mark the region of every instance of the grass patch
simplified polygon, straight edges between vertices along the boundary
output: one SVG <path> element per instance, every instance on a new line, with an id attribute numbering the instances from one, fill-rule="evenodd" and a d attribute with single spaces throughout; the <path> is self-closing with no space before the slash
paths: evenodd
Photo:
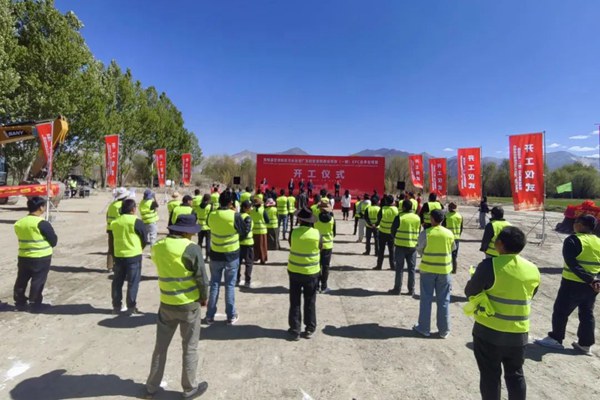
<path id="1" fill-rule="evenodd" d="M 547 198 L 545 205 L 546 211 L 564 212 L 564 211 L 568 205 L 579 205 L 587 199 L 555 198 Z M 491 204 L 512 204 L 512 197 L 488 197 L 488 202 Z"/>

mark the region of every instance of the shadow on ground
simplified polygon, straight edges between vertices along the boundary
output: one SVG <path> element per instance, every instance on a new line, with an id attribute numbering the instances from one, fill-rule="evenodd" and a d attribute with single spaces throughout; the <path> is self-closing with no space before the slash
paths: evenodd
<path id="1" fill-rule="evenodd" d="M 34 399 L 55 400 L 68 399 L 99 398 L 107 396 L 118 396 L 128 398 L 144 398 L 145 388 L 143 384 L 137 383 L 130 379 L 123 379 L 116 375 L 89 374 L 81 375 L 67 375 L 65 369 L 58 369 L 40 376 L 26 379 L 17 384 L 10 392 L 11 400 L 30 400 Z M 155 398 L 164 399 L 180 399 L 182 394 L 174 391 L 164 391 Z"/>
<path id="2" fill-rule="evenodd" d="M 78 266 L 51 266 L 50 270 L 52 271 L 64 273 L 78 273 L 83 272 L 100 273 L 107 274 L 107 270 L 106 269 L 94 268 L 89 268 L 82 266 L 76 267 Z"/>
<path id="3" fill-rule="evenodd" d="M 558 354 L 572 356 L 581 355 L 573 349 L 565 349 L 567 348 L 561 350 L 557 349 L 553 349 L 541 346 L 534 343 L 528 343 L 525 348 L 525 358 L 536 362 L 540 362 L 543 360 L 543 356 L 547 354 Z M 474 347 L 473 342 L 468 342 L 465 346 L 469 349 L 473 351 Z"/>
<path id="4" fill-rule="evenodd" d="M 371 269 L 373 268 L 368 267 L 362 268 L 351 266 L 331 266 L 330 269 L 332 271 L 341 271 L 345 272 L 354 271 L 361 271 L 365 272 L 370 271 L 375 271 Z"/>
<path id="5" fill-rule="evenodd" d="M 89 304 L 59 304 L 55 305 L 51 305 L 43 307 L 40 311 L 36 312 L 37 314 L 58 315 L 73 315 L 96 314 L 110 314 L 112 310 L 110 309 L 97 308 Z"/>
<path id="6" fill-rule="evenodd" d="M 265 338 L 287 340 L 289 337 L 286 329 L 278 329 L 266 328 L 255 325 L 241 325 L 237 324 L 233 326 L 229 326 L 224 323 L 217 322 L 207 327 L 203 327 L 200 334 L 201 340 L 243 340 Z"/>
<path id="7" fill-rule="evenodd" d="M 283 286 L 260 287 L 256 287 L 246 288 L 242 286 L 240 290 L 246 293 L 267 294 L 289 294 L 289 289 Z"/>
<path id="8" fill-rule="evenodd" d="M 325 326 L 322 331 L 325 334 L 331 336 L 358 339 L 367 339 L 376 340 L 389 339 L 402 337 L 423 338 L 410 329 L 394 327 L 381 326 L 375 323 L 369 323 L 365 324 L 360 324 L 338 327 L 330 325 Z"/>
<path id="9" fill-rule="evenodd" d="M 330 291 L 328 295 L 339 296 L 365 297 L 376 296 L 381 296 L 388 295 L 387 291 L 374 291 L 366 289 L 360 288 L 343 288 L 341 289 L 335 289 Z"/>
<path id="10" fill-rule="evenodd" d="M 558 266 L 556 267 L 539 267 L 538 269 L 540 273 L 545 274 L 555 275 L 556 274 L 562 274 L 563 268 L 564 267 Z"/>
<path id="11" fill-rule="evenodd" d="M 15 223 L 16 223 L 17 220 L 7 219 L 0 219 L 0 224 L 7 224 L 11 225 Z"/>
<path id="12" fill-rule="evenodd" d="M 156 324 L 157 320 L 157 313 L 146 313 L 141 315 L 135 315 L 129 316 L 122 314 L 115 316 L 112 318 L 107 318 L 98 322 L 98 325 L 103 327 L 117 329 L 127 329 L 136 328 L 148 325 L 152 325 Z"/>
<path id="13" fill-rule="evenodd" d="M 468 300 L 465 296 L 457 295 L 451 295 L 450 297 L 450 301 L 451 303 L 460 302 L 467 302 Z M 420 300 L 420 295 L 418 294 L 416 294 L 412 296 L 412 297 L 417 300 Z M 433 296 L 433 298 L 432 302 L 435 303 L 436 301 L 436 296 Z"/>

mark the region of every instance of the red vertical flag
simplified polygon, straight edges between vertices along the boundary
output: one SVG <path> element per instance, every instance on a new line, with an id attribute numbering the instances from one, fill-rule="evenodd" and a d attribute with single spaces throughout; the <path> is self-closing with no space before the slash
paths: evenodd
<path id="1" fill-rule="evenodd" d="M 544 204 L 544 160 L 543 137 L 543 133 L 530 133 L 532 134 L 514 135 L 509 137 L 510 167 L 511 184 L 515 211 L 536 211 L 543 210 Z"/>
<path id="2" fill-rule="evenodd" d="M 48 181 L 51 181 L 52 177 L 53 167 L 53 123 L 51 122 L 36 125 L 36 128 L 39 139 L 41 142 L 43 151 L 46 158 L 47 178 Z"/>
<path id="3" fill-rule="evenodd" d="M 419 154 L 417 155 L 409 155 L 409 162 L 412 184 L 417 188 L 423 188 L 423 175 L 424 177 L 423 168 L 423 156 Z"/>
<path id="4" fill-rule="evenodd" d="M 159 187 L 164 187 L 166 182 L 166 149 L 156 149 L 155 152 L 155 159 L 157 171 Z"/>
<path id="5" fill-rule="evenodd" d="M 182 154 L 182 178 L 183 184 L 187 186 L 190 185 L 191 181 L 192 172 L 191 171 L 192 157 L 190 153 L 184 153 L 186 154 Z"/>
<path id="6" fill-rule="evenodd" d="M 458 185 L 459 195 L 466 200 L 480 200 L 482 191 L 481 180 L 481 152 L 480 148 L 465 148 L 461 149 L 458 149 L 457 159 L 458 163 Z"/>
<path id="7" fill-rule="evenodd" d="M 447 167 L 446 158 L 429 158 L 430 178 L 430 192 L 435 193 L 441 197 L 445 197 L 447 194 Z"/>
<path id="8" fill-rule="evenodd" d="M 117 176 L 119 156 L 119 135 L 106 135 L 105 138 L 105 153 L 106 175 L 106 180 L 108 187 L 115 188 L 117 185 Z"/>

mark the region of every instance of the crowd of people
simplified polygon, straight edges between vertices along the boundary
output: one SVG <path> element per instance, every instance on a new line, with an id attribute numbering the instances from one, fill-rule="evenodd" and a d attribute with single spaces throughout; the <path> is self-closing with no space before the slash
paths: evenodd
<path id="1" fill-rule="evenodd" d="M 451 335 L 450 296 L 453 275 L 458 272 L 458 251 L 464 223 L 456 203 L 442 204 L 433 192 L 423 204 L 419 193 L 406 192 L 396 196 L 374 192 L 353 199 L 347 191 L 340 197 L 323 190 L 311 197 L 302 187 L 295 197 L 292 189 L 256 191 L 226 189 L 219 193 L 216 187 L 208 194 L 196 189 L 192 195 L 173 193 L 168 204 L 167 237 L 158 239 L 159 203 L 151 190 L 147 189 L 138 205 L 126 188 L 118 188 L 106 214 L 108 243 L 107 270 L 113 271 L 112 292 L 113 313 L 139 314 L 136 301 L 141 274 L 142 254 L 146 246 L 151 246 L 151 257 L 157 269 L 160 295 L 156 342 L 146 387 L 148 398 L 159 390 L 170 340 L 178 326 L 181 331 L 184 353 L 182 382 L 184 398 L 197 397 L 207 389 L 207 382 L 197 383 L 196 371 L 198 362 L 197 347 L 201 325 L 200 306 L 208 307 L 202 323 L 209 325 L 215 322 L 221 283 L 224 282 L 226 323 L 234 326 L 240 317 L 235 302 L 235 287 L 252 288 L 253 263 L 267 264 L 269 252 L 285 250 L 280 241 L 288 241 L 289 310 L 288 332 L 292 341 L 313 337 L 317 327 L 316 295 L 330 293 L 328 278 L 337 229 L 334 214 L 336 198 L 340 199 L 343 221 L 350 221 L 349 211 L 353 208 L 354 230 L 358 243 L 365 242 L 364 255 L 370 255 L 373 247 L 376 258 L 374 270 L 382 270 L 387 249 L 390 270 L 395 270 L 394 286 L 387 292 L 391 295 L 416 296 L 417 254 L 421 257 L 419 268 L 419 317 L 413 328 L 416 335 L 432 337 L 431 310 L 434 299 L 437 307 L 437 336 L 443 339 Z M 465 290 L 468 301 L 464 311 L 474 317 L 474 352 L 480 371 L 480 388 L 483 399 L 499 398 L 502 367 L 510 399 L 525 399 L 526 387 L 523 371 L 524 349 L 528 337 L 531 303 L 540 283 L 540 273 L 535 265 L 519 255 L 526 244 L 525 233 L 505 220 L 502 207 L 492 207 L 489 223 L 483 216 L 483 234 L 480 250 L 485 258 L 474 270 Z M 557 349 L 562 348 L 568 316 L 579 307 L 578 341 L 572 346 L 583 354 L 589 354 L 595 341 L 593 307 L 600 285 L 600 239 L 593 234 L 597 219 L 587 214 L 575 220 L 575 233 L 565 240 L 563 248 L 564 265 L 561 284 L 554 307 L 551 330 L 546 338 L 536 341 L 539 345 Z M 50 223 L 42 218 L 46 205 L 44 198 L 35 197 L 28 200 L 29 214 L 14 224 L 19 243 L 18 274 L 13 290 L 16 309 L 36 311 L 43 309 L 42 294 L 57 237 Z M 406 292 L 402 292 L 405 263 L 408 275 Z M 484 198 L 479 212 L 487 214 L 487 202 Z M 124 310 L 122 291 L 126 281 L 127 285 Z M 24 294 L 30 280 L 29 298 Z"/>

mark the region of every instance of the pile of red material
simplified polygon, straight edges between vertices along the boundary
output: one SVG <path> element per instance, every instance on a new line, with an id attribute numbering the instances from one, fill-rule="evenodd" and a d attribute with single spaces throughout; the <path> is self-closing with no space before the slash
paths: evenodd
<path id="1" fill-rule="evenodd" d="M 592 215 L 600 220 L 600 207 L 595 205 L 594 201 L 590 200 L 585 200 L 582 204 L 578 205 L 568 205 L 564 213 L 564 218 L 562 222 L 557 224 L 556 231 L 564 233 L 573 233 L 573 226 L 574 220 L 578 217 L 582 215 Z M 600 227 L 597 227 L 597 231 L 600 228 Z"/>

